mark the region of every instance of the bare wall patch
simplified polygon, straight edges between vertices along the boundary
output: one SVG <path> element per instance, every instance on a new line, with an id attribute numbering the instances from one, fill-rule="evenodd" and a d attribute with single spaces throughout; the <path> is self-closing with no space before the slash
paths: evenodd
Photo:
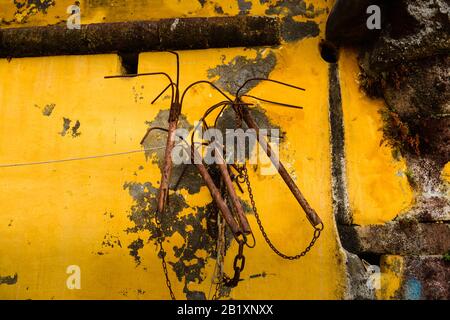
<path id="1" fill-rule="evenodd" d="M 18 279 L 18 274 L 16 273 L 12 276 L 0 276 L 0 285 L 4 284 L 9 285 L 13 285 L 17 283 Z"/>
<path id="2" fill-rule="evenodd" d="M 255 58 L 254 59 L 243 56 L 237 56 L 227 63 L 223 62 L 222 64 L 208 70 L 207 76 L 210 79 L 218 78 L 213 82 L 221 88 L 233 94 L 235 94 L 238 89 L 247 79 L 260 77 L 261 78 L 268 78 L 270 74 L 275 67 L 277 62 L 275 54 L 271 51 L 264 57 L 262 51 L 264 50 L 258 50 Z M 245 89 L 240 92 L 246 93 L 258 85 L 259 81 L 255 81 L 248 84 Z"/>
<path id="3" fill-rule="evenodd" d="M 320 31 L 319 25 L 313 20 L 308 20 L 305 22 L 296 21 L 294 17 L 299 17 L 308 19 L 312 19 L 326 12 L 326 9 L 316 9 L 313 4 L 306 5 L 305 1 L 281 0 L 270 5 L 266 12 L 267 15 L 282 15 L 282 30 L 281 30 L 283 39 L 288 42 L 301 40 L 310 37 L 316 37 L 319 35 Z M 260 0 L 261 4 L 267 3 L 267 0 Z"/>

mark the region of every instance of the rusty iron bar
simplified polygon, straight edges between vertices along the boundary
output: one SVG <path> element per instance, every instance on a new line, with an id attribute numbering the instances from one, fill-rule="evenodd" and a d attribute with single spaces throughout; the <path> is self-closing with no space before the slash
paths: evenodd
<path id="1" fill-rule="evenodd" d="M 95 54 L 112 53 L 131 53 L 151 51 L 204 49 L 211 48 L 245 47 L 260 46 L 272 46 L 280 44 L 280 20 L 274 17 L 252 16 L 241 15 L 229 17 L 190 18 L 163 19 L 155 21 L 136 21 L 92 24 L 82 25 L 80 30 L 70 30 L 64 23 L 56 25 L 37 27 L 0 28 L 0 58 L 32 57 L 45 56 Z"/>
<path id="2" fill-rule="evenodd" d="M 221 212 L 223 217 L 227 223 L 236 239 L 240 235 L 244 235 L 244 231 L 234 218 L 229 208 L 221 195 L 220 191 L 215 184 L 211 176 L 202 161 L 194 161 L 195 164 L 201 176 L 208 188 L 213 199 Z M 195 148 L 191 145 L 192 155 L 193 159 L 201 159 L 201 156 Z"/>
<path id="3" fill-rule="evenodd" d="M 250 111 L 248 107 L 242 104 L 242 102 L 240 93 L 248 83 L 255 81 L 263 81 L 270 82 L 302 91 L 305 91 L 305 89 L 291 84 L 276 80 L 264 78 L 252 78 L 246 80 L 237 90 L 233 107 L 237 113 L 245 122 L 249 128 L 255 130 L 257 137 L 256 137 L 259 143 L 277 169 L 280 175 L 304 211 L 311 225 L 316 228 L 318 226 L 323 224 L 321 219 L 305 198 L 299 188 L 295 183 L 280 160 L 274 152 L 273 152 L 271 147 L 265 139 L 260 136 L 259 131 L 260 129 Z M 297 107 L 292 105 L 263 99 L 251 96 L 252 98 L 288 107 Z"/>
<path id="4" fill-rule="evenodd" d="M 314 228 L 322 223 L 322 221 L 314 209 L 310 206 L 308 202 L 285 168 L 268 143 L 264 138 L 260 137 L 259 132 L 260 129 L 250 111 L 246 106 L 237 105 L 235 107 L 237 111 L 242 117 L 245 122 L 249 128 L 254 129 L 259 143 L 277 169 L 280 175 L 283 179 L 290 190 L 306 214 L 307 218 Z M 239 98 L 237 98 L 236 102 L 240 102 Z"/>
<path id="5" fill-rule="evenodd" d="M 225 184 L 227 190 L 231 198 L 232 203 L 236 213 L 240 225 L 244 234 L 247 235 L 252 233 L 249 223 L 245 215 L 242 205 L 234 187 L 232 179 L 228 170 L 228 166 L 225 160 L 222 155 L 222 152 L 216 143 L 213 142 L 215 155 L 219 158 L 217 164 L 220 173 Z M 199 125 L 202 123 L 206 126 L 206 121 L 205 121 L 209 114 L 218 108 L 222 108 L 219 114 L 223 111 L 225 107 L 232 105 L 233 104 L 229 100 L 220 102 L 207 109 L 199 121 L 197 126 L 194 130 L 191 136 L 191 145 L 194 145 L 193 141 L 195 132 Z M 210 84 L 219 91 L 227 98 L 226 94 L 216 88 L 212 83 L 206 82 Z M 204 81 L 198 81 L 192 85 L 204 83 Z M 243 103 L 247 106 L 249 104 Z"/>
<path id="6" fill-rule="evenodd" d="M 219 163 L 216 164 L 219 168 L 219 171 L 229 194 L 238 219 L 241 230 L 245 235 L 251 234 L 251 229 L 247 219 L 244 213 L 243 207 L 237 194 L 234 188 L 232 180 L 226 163 L 222 156 L 222 152 L 217 145 L 214 145 L 215 149 L 214 150 L 216 156 L 219 157 Z M 194 144 L 194 135 L 196 131 L 200 124 L 207 126 L 206 119 L 210 113 L 217 109 L 221 107 L 223 108 L 232 104 L 231 99 L 229 100 L 220 102 L 207 109 L 204 114 L 201 118 L 193 132 L 191 136 L 191 146 L 195 145 Z M 216 87 L 211 83 L 207 81 L 197 81 L 192 84 L 184 91 L 186 92 L 193 86 L 197 84 L 205 83 L 209 84 L 227 98 L 229 99 L 226 94 Z M 183 101 L 184 94 L 182 99 Z"/>
<path id="7" fill-rule="evenodd" d="M 217 165 L 218 166 L 223 180 L 225 184 L 235 210 L 239 220 L 240 225 L 244 234 L 248 234 L 252 233 L 249 223 L 246 217 L 240 200 L 233 185 L 233 183 L 226 164 L 221 154 L 220 150 L 216 147 L 216 156 L 218 155 L 220 157 L 219 162 Z"/>

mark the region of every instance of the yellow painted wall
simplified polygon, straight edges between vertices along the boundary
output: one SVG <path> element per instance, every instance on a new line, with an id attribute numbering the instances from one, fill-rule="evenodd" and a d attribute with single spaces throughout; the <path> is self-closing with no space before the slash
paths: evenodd
<path id="1" fill-rule="evenodd" d="M 0 60 L 0 269 L 0 276 L 18 274 L 18 282 L 13 285 L 0 285 L 0 299 L 164 299 L 169 298 L 155 245 L 147 242 L 149 232 L 137 234 L 125 232 L 132 224 L 128 217 L 134 200 L 122 186 L 127 182 L 158 184 L 160 173 L 157 166 L 141 152 L 112 157 L 2 169 L 1 164 L 34 162 L 108 154 L 141 149 L 139 142 L 147 128 L 146 121 L 152 121 L 160 110 L 168 108 L 167 99 L 151 106 L 150 101 L 165 85 L 157 78 L 106 80 L 102 77 L 120 72 L 120 63 L 116 54 L 85 56 L 31 58 Z M 300 112 L 261 104 L 269 118 L 287 133 L 286 141 L 281 144 L 281 158 L 325 224 L 323 235 L 309 254 L 299 261 L 291 262 L 280 259 L 264 243 L 253 216 L 248 217 L 256 236 L 257 248 L 246 251 L 247 262 L 242 282 L 230 295 L 236 299 L 342 299 L 346 289 L 345 260 L 334 224 L 331 203 L 329 126 L 328 115 L 328 65 L 321 59 L 318 46 L 332 1 L 305 1 L 314 5 L 317 15 L 309 18 L 295 16 L 296 21 L 315 20 L 320 26 L 321 36 L 285 43 L 278 48 L 265 48 L 276 55 L 277 63 L 269 77 L 302 86 L 308 90 L 304 93 L 275 92 L 269 84 L 260 83 L 251 93 L 305 106 Z M 359 91 L 357 81 L 358 71 L 355 52 L 345 50 L 341 53 L 340 74 L 346 136 L 347 174 L 350 204 L 355 224 L 385 223 L 411 204 L 413 196 L 406 180 L 404 161 L 394 160 L 388 147 L 381 146 L 381 119 L 377 112 L 382 102 L 370 100 Z M 257 205 L 268 232 L 276 244 L 289 254 L 295 254 L 309 242 L 312 234 L 311 227 L 279 176 L 263 176 L 250 170 Z M 90 23 L 176 17 L 221 15 L 216 10 L 219 1 L 208 1 L 203 8 L 198 1 L 133 0 L 108 6 L 99 1 L 81 1 L 83 24 Z M 206 79 L 208 70 L 240 55 L 254 59 L 257 49 L 233 48 L 181 52 L 181 87 L 195 80 Z M 28 6 L 19 11 L 9 1 L 0 0 L 0 27 L 32 26 L 64 23 L 66 7 L 73 2 L 59 0 L 44 13 Z M 199 87 L 190 94 L 183 112 L 191 124 L 205 111 L 198 107 L 211 105 L 221 98 L 207 87 Z M 139 61 L 139 72 L 174 71 L 173 61 L 165 53 L 141 53 Z M 214 259 L 209 259 L 202 275 L 203 282 L 189 284 L 190 290 L 200 290 L 210 297 Z M 199 194 L 191 195 L 184 189 L 179 192 L 192 207 L 205 205 L 212 200 L 204 186 Z M 66 269 L 70 264 L 81 267 L 81 290 L 68 290 Z M 79 137 L 61 136 L 63 117 L 81 121 Z M 137 266 L 127 246 L 138 237 L 145 240 L 144 248 L 139 252 L 142 262 Z M 219 2 L 225 16 L 239 14 L 238 1 L 227 0 Z M 254 0 L 250 14 L 265 14 L 268 7 L 278 2 L 273 0 L 263 4 Z M 170 261 L 174 260 L 172 246 L 183 244 L 183 238 L 175 236 L 166 245 Z M 177 298 L 184 298 L 183 287 L 171 270 L 170 274 Z M 230 273 L 235 244 L 227 251 L 226 270 Z M 51 115 L 45 117 L 41 111 L 49 104 L 56 105 Z M 264 273 L 268 276 L 250 279 L 250 275 Z M 182 212 L 193 212 L 189 207 Z"/>
<path id="2" fill-rule="evenodd" d="M 138 267 L 126 248 L 138 236 L 146 240 L 150 234 L 127 234 L 124 230 L 132 225 L 128 217 L 133 200 L 123 186 L 125 182 L 152 182 L 155 186 L 159 180 L 159 169 L 140 152 L 128 155 L 62 163 L 0 169 L 1 203 L 0 217 L 1 255 L 0 275 L 18 274 L 17 285 L 0 285 L 0 297 L 10 299 L 46 299 L 50 298 L 101 299 L 140 298 L 151 299 L 168 298 L 161 267 L 154 245 L 149 242 L 139 253 L 143 261 Z M 119 61 L 116 55 L 84 56 L 12 59 L 0 61 L 1 90 L 0 96 L 2 124 L 0 128 L 1 164 L 81 157 L 140 149 L 139 142 L 146 130 L 145 121 L 151 121 L 161 109 L 169 108 L 164 99 L 153 106 L 148 103 L 164 86 L 159 79 L 104 80 L 102 76 L 119 73 Z M 328 121 L 327 64 L 320 59 L 317 37 L 284 45 L 277 49 L 267 49 L 275 53 L 278 62 L 270 77 L 307 87 L 307 93 L 287 97 L 283 91 L 270 97 L 305 106 L 303 112 L 263 105 L 270 119 L 287 132 L 287 142 L 281 146 L 281 156 L 311 203 L 321 215 L 326 226 L 323 236 L 308 256 L 297 262 L 284 261 L 271 252 L 260 235 L 253 217 L 249 216 L 258 244 L 254 250 L 246 250 L 247 262 L 242 283 L 230 293 L 232 298 L 310 299 L 314 298 L 333 299 L 342 298 L 345 284 L 343 259 L 333 224 L 330 196 L 330 167 Z M 251 172 L 256 202 L 268 232 L 278 246 L 288 253 L 294 254 L 307 245 L 312 235 L 312 229 L 294 199 L 285 195 L 289 192 L 278 176 L 264 177 Z M 202 16 L 214 14 L 210 4 L 202 9 L 197 1 L 136 1 L 136 6 L 128 5 L 122 8 L 88 9 L 82 23 L 109 21 L 150 18 L 175 17 L 189 15 Z M 182 87 L 193 81 L 207 78 L 207 70 L 237 56 L 256 57 L 256 49 L 236 48 L 181 52 Z M 211 105 L 221 98 L 207 88 L 200 87 L 188 97 L 185 114 L 192 124 L 203 112 L 197 105 Z M 139 62 L 139 72 L 168 70 L 173 72 L 173 62 L 163 53 L 142 53 Z M 57 5 L 48 9 L 48 14 L 36 13 L 23 25 L 42 25 L 57 23 L 69 1 L 56 1 Z M 80 265 L 82 290 L 70 290 L 66 287 L 67 265 Z M 63 117 L 81 121 L 80 136 L 74 138 L 60 135 Z M 204 271 L 204 281 L 199 284 L 189 284 L 189 290 L 201 290 L 209 296 L 214 259 L 210 259 Z M 211 201 L 205 187 L 200 193 L 192 196 L 181 190 L 190 205 L 204 205 Z M 273 91 L 268 84 L 261 84 L 251 92 L 264 96 Z M 222 5 L 227 14 L 238 14 L 236 1 L 228 1 L 229 5 Z M 184 241 L 176 236 L 167 244 L 169 259 L 173 259 L 171 247 Z M 182 286 L 170 272 L 177 297 L 183 298 Z M 231 272 L 231 257 L 236 249 L 233 243 L 226 260 L 226 271 Z M 47 104 L 56 104 L 53 113 L 47 117 L 41 113 Z M 267 277 L 249 280 L 249 275 L 267 272 Z M 13 10 L 9 4 L 2 17 L 10 19 Z M 252 13 L 263 13 L 265 8 L 258 4 Z M 116 244 L 112 247 L 101 245 L 106 239 Z M 322 14 L 315 19 L 323 25 L 326 15 Z M 324 1 L 320 1 L 320 7 L 330 6 Z M 156 9 L 143 11 L 141 7 Z"/>
<path id="3" fill-rule="evenodd" d="M 395 159 L 389 146 L 382 144 L 383 136 L 381 130 L 383 123 L 379 112 L 384 107 L 384 100 L 375 100 L 368 97 L 360 90 L 358 81 L 359 71 L 357 60 L 357 53 L 350 49 L 342 49 L 339 60 L 342 101 L 346 142 L 347 178 L 350 208 L 353 219 L 353 223 L 361 225 L 376 224 L 381 224 L 393 219 L 402 211 L 410 207 L 413 201 L 413 193 L 407 179 L 406 173 L 407 169 L 404 159 Z"/>

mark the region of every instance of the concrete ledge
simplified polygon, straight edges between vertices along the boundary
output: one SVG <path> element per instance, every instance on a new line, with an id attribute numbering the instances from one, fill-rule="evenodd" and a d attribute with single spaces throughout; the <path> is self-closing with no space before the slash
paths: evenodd
<path id="1" fill-rule="evenodd" d="M 356 254 L 367 253 L 377 254 L 414 255 L 440 255 L 444 254 L 450 250 L 450 225 L 446 223 L 420 223 L 412 221 L 395 221 L 382 225 L 358 226 L 340 226 L 341 235 L 341 239 L 345 248 L 349 251 Z"/>
<path id="2" fill-rule="evenodd" d="M 157 21 L 140 21 L 83 25 L 80 30 L 70 30 L 64 25 L 4 29 L 0 30 L 0 58 L 94 54 L 120 52 L 124 53 L 174 49 L 176 50 L 250 46 L 270 46 L 280 44 L 280 22 L 278 18 L 247 16 L 235 16 L 233 17 L 196 18 L 164 19 Z"/>

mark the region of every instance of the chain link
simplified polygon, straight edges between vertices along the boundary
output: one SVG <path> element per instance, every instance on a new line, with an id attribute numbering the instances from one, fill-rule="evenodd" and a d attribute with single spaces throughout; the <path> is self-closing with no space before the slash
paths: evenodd
<path id="1" fill-rule="evenodd" d="M 235 275 L 231 278 L 225 275 L 223 277 L 223 284 L 228 287 L 232 288 L 237 286 L 240 280 L 240 275 L 243 270 L 244 270 L 245 264 L 245 257 L 243 254 L 244 247 L 245 245 L 245 241 L 241 239 L 238 240 L 239 246 L 238 253 L 235 257 L 233 264 L 234 274 Z"/>
<path id="2" fill-rule="evenodd" d="M 163 270 L 164 272 L 166 285 L 169 291 L 172 300 L 176 300 L 172 287 L 168 272 L 167 264 L 165 259 L 166 255 L 166 251 L 164 250 L 163 243 L 163 238 L 162 234 L 161 221 L 159 220 L 158 213 L 156 213 L 155 216 L 155 220 L 157 228 L 158 235 L 157 236 L 157 241 L 159 245 L 159 252 L 158 254 L 161 258 Z"/>
<path id="3" fill-rule="evenodd" d="M 246 165 L 245 164 L 241 166 L 240 174 L 245 181 L 247 186 L 252 207 L 259 228 L 266 242 L 272 250 L 274 252 L 279 256 L 284 259 L 289 260 L 295 260 L 299 259 L 304 256 L 309 252 L 316 242 L 320 235 L 323 228 L 323 223 L 318 226 L 314 227 L 314 232 L 313 237 L 309 244 L 302 252 L 298 254 L 293 256 L 287 255 L 278 250 L 272 242 L 268 236 L 263 226 L 259 215 L 256 206 L 251 185 L 250 182 Z"/>
<path id="4" fill-rule="evenodd" d="M 212 300 L 216 300 L 220 299 L 221 295 L 221 287 L 223 283 L 223 278 L 224 274 L 223 269 L 223 265 L 225 253 L 225 224 L 221 215 L 219 211 L 217 211 L 217 222 L 218 232 L 216 246 L 216 265 L 214 277 L 215 283 L 215 291 L 213 295 Z M 227 203 L 227 198 L 225 195 L 225 200 Z M 223 190 L 223 185 L 222 188 Z"/>

